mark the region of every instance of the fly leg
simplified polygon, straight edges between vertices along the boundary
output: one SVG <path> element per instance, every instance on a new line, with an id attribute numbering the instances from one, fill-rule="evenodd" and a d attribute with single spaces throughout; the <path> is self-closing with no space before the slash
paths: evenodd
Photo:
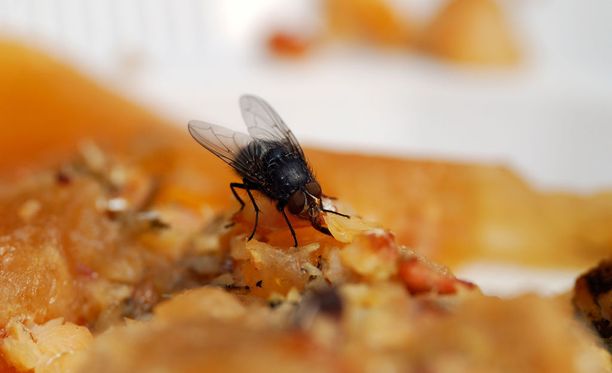
<path id="1" fill-rule="evenodd" d="M 258 223 L 258 219 L 260 210 L 257 204 L 256 203 L 254 198 L 251 192 L 251 189 L 247 188 L 245 188 L 246 191 L 253 205 L 255 212 L 255 221 L 252 232 L 251 233 L 248 239 L 249 242 L 253 237 L 256 231 Z"/>
<path id="2" fill-rule="evenodd" d="M 232 193 L 235 198 L 240 204 L 240 206 L 241 206 L 239 210 L 233 214 L 233 218 L 234 217 L 244 209 L 245 205 L 244 201 L 242 199 L 238 194 L 236 191 L 237 188 L 241 189 L 245 189 L 248 187 L 244 184 L 236 183 L 237 182 L 233 182 L 231 183 L 230 184 L 230 188 Z M 225 225 L 225 228 L 229 228 L 235 225 L 234 221 L 231 222 Z"/>
<path id="3" fill-rule="evenodd" d="M 250 241 L 253 237 L 256 231 L 258 223 L 258 218 L 260 210 L 250 190 L 257 190 L 250 185 L 238 183 L 232 182 L 234 183 L 230 183 L 230 188 L 235 198 L 237 199 L 241 206 L 239 210 L 235 214 L 239 213 L 245 208 L 245 203 L 235 190 L 238 189 L 242 189 L 246 191 L 253 205 L 255 212 L 255 221 L 253 229 L 248 239 Z M 231 226 L 235 223 L 231 222 L 227 227 Z"/>
<path id="4" fill-rule="evenodd" d="M 316 229 L 318 231 L 322 233 L 327 235 L 332 236 L 332 235 L 328 228 L 326 227 L 321 226 L 321 225 L 318 219 L 313 219 L 311 222 L 312 227 Z"/>
<path id="5" fill-rule="evenodd" d="M 340 213 L 336 211 L 325 209 L 323 206 L 322 200 L 320 200 L 320 209 L 321 211 L 326 213 L 330 213 L 344 217 L 350 219 L 350 216 L 346 214 Z M 323 233 L 325 233 L 324 231 Z"/>
<path id="6" fill-rule="evenodd" d="M 323 212 L 335 214 L 346 218 L 350 218 L 350 216 L 345 214 L 340 213 L 335 211 L 326 209 L 323 207 L 323 203 L 322 198 L 327 198 L 328 199 L 333 200 L 337 200 L 337 198 L 335 197 L 329 196 L 322 194 L 322 197 L 320 200 L 320 210 Z"/>
<path id="7" fill-rule="evenodd" d="M 236 191 L 236 188 L 248 190 L 248 185 L 239 183 L 233 182 L 231 183 L 230 184 L 230 188 L 234 196 L 241 206 L 237 213 L 241 212 L 244 209 L 245 205 L 244 201 L 240 197 Z"/>
<path id="8" fill-rule="evenodd" d="M 294 230 L 285 212 L 284 206 L 280 206 L 279 204 L 278 208 L 281 212 L 290 230 L 292 237 L 294 241 L 294 246 L 297 247 L 298 247 L 298 243 L 296 235 Z"/>

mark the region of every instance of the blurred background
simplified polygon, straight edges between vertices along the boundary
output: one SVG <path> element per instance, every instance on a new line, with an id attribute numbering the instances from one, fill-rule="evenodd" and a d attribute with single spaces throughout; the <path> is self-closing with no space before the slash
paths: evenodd
<path id="1" fill-rule="evenodd" d="M 505 0 L 268 0 L 252 1 L 230 0 L 109 0 L 89 1 L 67 0 L 0 0 L 0 32 L 34 43 L 97 76 L 101 81 L 182 125 L 195 117 L 242 129 L 236 98 L 244 92 L 263 96 L 279 111 L 303 143 L 346 150 L 508 163 L 537 186 L 591 192 L 612 184 L 612 58 L 612 2 L 605 0 Z"/>
<path id="2" fill-rule="evenodd" d="M 242 93 L 254 93 L 271 102 L 303 144 L 337 150 L 507 164 L 538 188 L 590 193 L 612 186 L 612 2 L 608 0 L 266 0 L 254 1 L 232 0 L 94 0 L 0 0 L 0 35 L 18 39 L 45 50 L 96 77 L 99 81 L 184 127 L 189 119 L 201 119 L 240 130 L 244 129 L 236 101 Z M 576 273 L 556 271 L 518 274 L 516 268 L 476 267 L 466 268 L 466 275 L 499 294 L 528 289 L 552 292 L 570 288 Z"/>

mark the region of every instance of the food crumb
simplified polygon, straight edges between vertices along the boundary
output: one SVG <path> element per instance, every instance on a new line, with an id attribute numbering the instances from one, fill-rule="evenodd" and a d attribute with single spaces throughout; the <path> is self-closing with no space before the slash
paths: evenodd
<path id="1" fill-rule="evenodd" d="M 263 280 L 260 280 L 256 282 L 256 286 L 259 288 L 262 288 L 263 286 Z"/>
<path id="2" fill-rule="evenodd" d="M 339 319 L 342 315 L 344 307 L 343 301 L 336 287 L 331 287 L 314 293 L 315 297 L 315 301 L 318 303 L 318 307 L 320 312 Z"/>
<path id="3" fill-rule="evenodd" d="M 273 53 L 278 56 L 293 58 L 297 58 L 305 56 L 312 47 L 312 42 L 306 38 L 285 32 L 277 32 L 270 35 L 270 36 L 267 42 L 268 49 Z"/>
<path id="4" fill-rule="evenodd" d="M 20 218 L 25 222 L 29 222 L 37 215 L 41 208 L 41 204 L 38 200 L 32 199 L 27 199 L 21 206 L 18 212 Z"/>
<path id="5" fill-rule="evenodd" d="M 100 172 L 103 170 L 107 163 L 106 157 L 102 150 L 92 141 L 86 141 L 80 144 L 80 152 L 82 156 L 87 167 L 91 170 L 96 172 Z"/>
<path id="6" fill-rule="evenodd" d="M 127 209 L 127 201 L 123 198 L 112 198 L 107 201 L 107 209 L 114 212 L 121 211 Z"/>
<path id="7" fill-rule="evenodd" d="M 8 245 L 10 246 L 0 246 L 0 256 L 3 256 L 8 253 L 9 254 L 11 254 L 15 252 L 15 247 Z"/>

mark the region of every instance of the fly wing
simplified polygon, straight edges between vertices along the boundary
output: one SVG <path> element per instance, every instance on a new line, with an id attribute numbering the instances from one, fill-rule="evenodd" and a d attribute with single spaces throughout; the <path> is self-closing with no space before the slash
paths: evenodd
<path id="1" fill-rule="evenodd" d="M 249 134 L 255 139 L 269 141 L 279 141 L 285 143 L 294 151 L 304 157 L 302 149 L 292 132 L 272 107 L 265 100 L 253 95 L 242 95 L 239 102 L 243 119 L 247 126 Z"/>
<path id="2" fill-rule="evenodd" d="M 198 143 L 238 171 L 241 175 L 254 180 L 260 179 L 253 172 L 251 165 L 247 164 L 248 160 L 238 156 L 247 145 L 253 141 L 253 138 L 243 133 L 237 132 L 224 127 L 196 120 L 193 120 L 188 123 L 188 128 L 191 135 Z"/>

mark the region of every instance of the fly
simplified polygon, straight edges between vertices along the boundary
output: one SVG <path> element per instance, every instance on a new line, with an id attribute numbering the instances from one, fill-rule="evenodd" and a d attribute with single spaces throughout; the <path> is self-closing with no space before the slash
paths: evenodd
<path id="1" fill-rule="evenodd" d="M 198 143 L 231 166 L 242 178 L 242 183 L 232 182 L 230 188 L 234 196 L 240 204 L 240 211 L 244 209 L 245 203 L 235 190 L 240 189 L 245 190 L 255 210 L 255 222 L 248 240 L 252 239 L 256 232 L 260 210 L 251 191 L 259 191 L 277 204 L 277 209 L 283 216 L 297 248 L 298 244 L 295 232 L 288 218 L 285 210 L 298 217 L 309 221 L 313 227 L 324 234 L 331 235 L 329 229 L 321 224 L 321 213 L 332 213 L 346 217 L 350 216 L 324 208 L 322 200 L 325 196 L 306 160 L 302 149 L 294 135 L 273 108 L 261 98 L 251 95 L 242 95 L 239 101 L 242 116 L 247 128 L 249 135 L 220 126 L 200 121 L 191 120 L 188 125 L 189 132 Z"/>

